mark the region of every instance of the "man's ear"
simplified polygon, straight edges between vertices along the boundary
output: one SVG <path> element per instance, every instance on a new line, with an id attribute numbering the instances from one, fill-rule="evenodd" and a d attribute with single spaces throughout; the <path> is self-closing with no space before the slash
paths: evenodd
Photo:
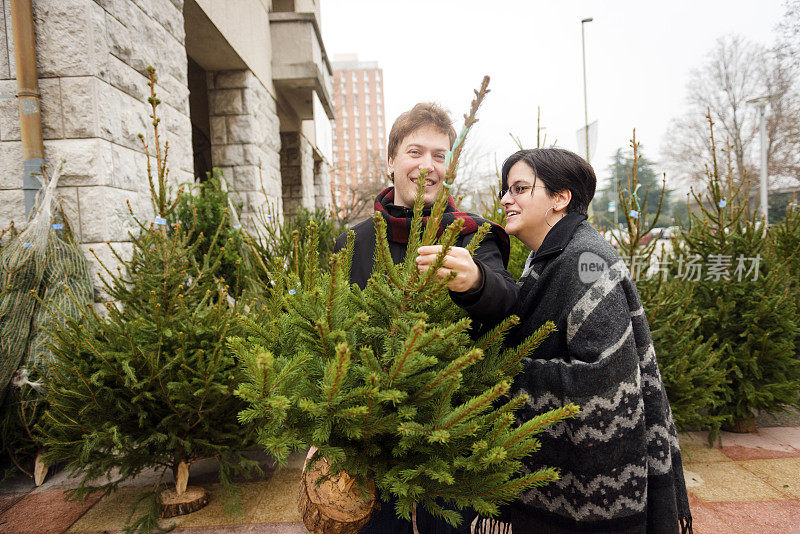
<path id="1" fill-rule="evenodd" d="M 388 157 L 387 175 L 392 182 L 394 182 L 394 168 L 393 166 L 394 158 L 390 157 Z"/>

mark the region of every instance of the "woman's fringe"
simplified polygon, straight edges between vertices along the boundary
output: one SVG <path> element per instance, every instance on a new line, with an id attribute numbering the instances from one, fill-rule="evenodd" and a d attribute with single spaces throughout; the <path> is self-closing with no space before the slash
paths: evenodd
<path id="1" fill-rule="evenodd" d="M 498 520 L 489 518 L 481 518 L 479 517 L 474 525 L 472 530 L 473 534 L 512 534 L 511 524 L 502 522 Z"/>

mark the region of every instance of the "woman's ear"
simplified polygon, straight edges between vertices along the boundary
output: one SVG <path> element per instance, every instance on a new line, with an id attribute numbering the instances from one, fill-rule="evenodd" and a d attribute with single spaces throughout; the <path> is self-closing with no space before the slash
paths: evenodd
<path id="1" fill-rule="evenodd" d="M 571 192 L 568 188 L 556 193 L 553 199 L 554 201 L 554 211 L 565 211 L 571 200 Z"/>

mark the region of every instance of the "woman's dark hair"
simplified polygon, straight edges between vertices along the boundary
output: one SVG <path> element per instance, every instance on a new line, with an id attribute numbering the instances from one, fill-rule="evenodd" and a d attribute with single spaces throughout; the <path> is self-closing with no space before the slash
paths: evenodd
<path id="1" fill-rule="evenodd" d="M 596 185 L 596 178 L 593 168 L 585 159 L 570 151 L 558 148 L 538 148 L 518 151 L 507 158 L 503 164 L 501 177 L 504 190 L 508 188 L 508 175 L 512 166 L 522 160 L 531 168 L 538 179 L 544 184 L 549 197 L 560 191 L 567 190 L 571 191 L 571 200 L 567 208 L 567 213 L 578 213 L 587 214 L 588 207 L 595 193 Z"/>

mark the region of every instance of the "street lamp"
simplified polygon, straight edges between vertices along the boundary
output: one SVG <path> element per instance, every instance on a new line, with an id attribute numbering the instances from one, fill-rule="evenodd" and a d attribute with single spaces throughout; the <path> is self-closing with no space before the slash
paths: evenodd
<path id="1" fill-rule="evenodd" d="M 585 136 L 586 158 L 588 163 L 590 160 L 589 136 L 588 123 L 588 103 L 587 92 L 586 71 L 585 48 L 585 35 L 584 28 L 586 23 L 593 21 L 593 18 L 585 18 L 581 20 L 582 53 L 583 55 L 583 70 L 584 92 L 585 129 L 584 130 Z M 592 215 L 592 207 L 590 201 L 589 210 L 589 215 Z"/>
<path id="2" fill-rule="evenodd" d="M 764 229 L 768 224 L 768 212 L 767 161 L 767 145 L 766 122 L 766 106 L 770 98 L 777 95 L 765 95 L 745 101 L 748 103 L 757 105 L 759 108 L 759 123 L 761 151 L 760 188 L 760 208 L 764 221 Z"/>

